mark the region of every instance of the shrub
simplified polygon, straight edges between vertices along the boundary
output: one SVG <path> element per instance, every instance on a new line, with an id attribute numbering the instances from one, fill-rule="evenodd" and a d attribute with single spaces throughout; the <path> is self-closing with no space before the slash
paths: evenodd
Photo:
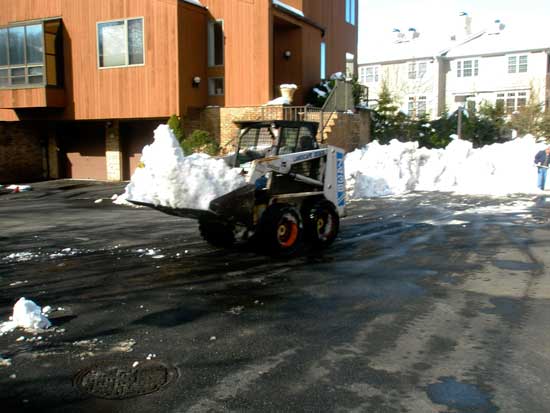
<path id="1" fill-rule="evenodd" d="M 177 115 L 173 114 L 169 119 L 167 123 L 168 126 L 170 127 L 181 146 L 184 137 L 183 130 L 181 124 L 181 120 Z"/>
<path id="2" fill-rule="evenodd" d="M 206 131 L 202 130 L 194 130 L 189 136 L 185 137 L 181 143 L 182 148 L 186 156 L 192 153 L 203 152 L 209 155 L 213 156 L 218 154 L 219 150 L 219 146 L 215 139 Z"/>

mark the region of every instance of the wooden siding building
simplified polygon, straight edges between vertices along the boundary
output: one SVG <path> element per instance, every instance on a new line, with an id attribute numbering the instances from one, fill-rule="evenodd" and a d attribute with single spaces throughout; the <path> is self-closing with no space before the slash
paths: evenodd
<path id="1" fill-rule="evenodd" d="M 346 70 L 346 63 L 355 65 L 357 41 L 357 0 L 0 0 L 0 121 L 3 125 L 0 137 L 0 183 L 18 180 L 65 177 L 119 180 L 128 179 L 139 159 L 141 148 L 151 141 L 154 128 L 173 114 L 181 116 L 213 105 L 226 107 L 259 106 L 278 96 L 278 86 L 283 83 L 296 83 L 299 88 L 295 98 L 295 104 L 303 104 L 306 93 L 321 79 L 321 66 L 327 74 Z M 41 176 L 18 169 L 13 149 L 22 130 L 35 132 L 34 139 L 44 156 Z"/>

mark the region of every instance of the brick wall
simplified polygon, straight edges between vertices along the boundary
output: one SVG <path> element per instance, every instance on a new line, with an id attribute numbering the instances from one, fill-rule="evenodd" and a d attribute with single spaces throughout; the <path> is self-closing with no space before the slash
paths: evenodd
<path id="1" fill-rule="evenodd" d="M 199 111 L 190 111 L 183 119 L 183 128 L 186 135 L 197 129 L 206 130 L 219 141 L 223 153 L 234 151 L 235 138 L 238 134 L 238 126 L 233 122 L 241 120 L 279 120 L 284 118 L 284 106 L 255 106 L 253 107 L 208 107 Z M 370 113 L 366 111 L 360 111 L 355 114 L 338 113 L 333 116 L 335 121 L 326 143 L 342 147 L 348 152 L 364 145 L 370 141 Z M 321 122 L 321 116 L 319 112 L 308 112 L 305 120 Z"/>
<path id="2" fill-rule="evenodd" d="M 0 122 L 0 184 L 7 184 L 37 181 L 45 178 L 44 167 L 45 159 L 43 146 L 46 142 L 47 136 L 42 136 L 47 128 L 36 123 L 26 122 Z"/>

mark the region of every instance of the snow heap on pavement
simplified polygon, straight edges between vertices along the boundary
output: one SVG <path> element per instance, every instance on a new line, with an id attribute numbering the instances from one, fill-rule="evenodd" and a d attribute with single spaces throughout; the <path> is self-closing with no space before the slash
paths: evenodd
<path id="1" fill-rule="evenodd" d="M 245 184 L 244 178 L 240 174 L 240 170 L 228 167 L 223 160 L 214 158 L 202 153 L 185 156 L 171 129 L 166 125 L 161 125 L 155 130 L 153 143 L 144 147 L 141 162 L 141 166 L 136 169 L 122 196 L 116 201 L 120 202 L 125 199 L 177 208 L 208 209 L 210 201 L 231 191 Z"/>
<path id="2" fill-rule="evenodd" d="M 375 141 L 348 154 L 345 162 L 347 187 L 352 199 L 359 198 L 401 194 L 411 191 L 444 191 L 468 194 L 502 195 L 513 193 L 537 193 L 537 171 L 533 164 L 535 154 L 547 146 L 543 143 L 538 143 L 531 135 L 501 144 L 488 145 L 481 148 L 474 149 L 471 142 L 455 139 L 444 149 L 435 149 L 419 148 L 417 142 L 400 142 L 394 139 L 387 145 L 381 145 Z"/>
<path id="3" fill-rule="evenodd" d="M 42 314 L 41 307 L 32 301 L 21 297 L 16 303 L 13 308 L 13 314 L 10 318 L 10 321 L 4 322 L 0 324 L 0 335 L 11 331 L 18 327 L 30 330 L 46 329 L 50 327 L 51 324 L 47 317 Z"/>

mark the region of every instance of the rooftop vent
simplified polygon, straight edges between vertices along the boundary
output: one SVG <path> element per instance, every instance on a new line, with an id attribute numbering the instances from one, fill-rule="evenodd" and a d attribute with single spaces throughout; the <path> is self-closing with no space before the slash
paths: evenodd
<path id="1" fill-rule="evenodd" d="M 394 28 L 392 32 L 394 37 L 394 43 L 399 43 L 403 42 L 405 37 L 404 33 L 401 33 L 400 29 Z"/>
<path id="2" fill-rule="evenodd" d="M 408 29 L 407 35 L 407 39 L 410 41 L 411 41 L 419 37 L 420 33 L 414 28 L 412 27 Z"/>
<path id="3" fill-rule="evenodd" d="M 495 19 L 487 33 L 490 35 L 497 35 L 501 33 L 504 29 L 506 26 L 502 23 L 500 19 Z"/>

